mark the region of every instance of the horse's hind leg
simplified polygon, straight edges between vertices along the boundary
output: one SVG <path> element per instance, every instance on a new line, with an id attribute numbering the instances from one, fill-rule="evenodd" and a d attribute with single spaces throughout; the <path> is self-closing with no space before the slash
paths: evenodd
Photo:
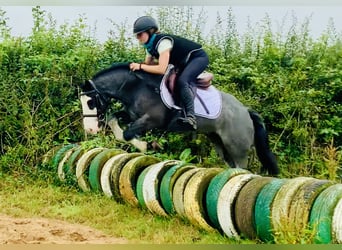
<path id="1" fill-rule="evenodd" d="M 247 168 L 248 166 L 249 160 L 249 156 L 250 148 L 246 147 L 236 147 L 232 142 L 228 140 L 222 141 L 222 138 L 216 134 L 210 134 L 209 137 L 215 146 L 216 151 L 219 156 L 231 167 L 236 168 Z"/>
<path id="2" fill-rule="evenodd" d="M 221 139 L 218 135 L 213 133 L 213 134 L 208 135 L 208 136 L 213 144 L 214 144 L 217 155 L 231 167 L 235 167 L 235 164 L 226 150 L 223 144 Z"/>

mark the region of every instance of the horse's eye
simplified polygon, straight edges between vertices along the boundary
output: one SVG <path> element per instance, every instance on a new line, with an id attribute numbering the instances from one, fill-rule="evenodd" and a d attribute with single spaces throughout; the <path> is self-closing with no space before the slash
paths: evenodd
<path id="1" fill-rule="evenodd" d="M 93 98 L 92 98 L 88 100 L 87 103 L 88 107 L 91 109 L 92 109 L 96 108 L 96 104 Z"/>

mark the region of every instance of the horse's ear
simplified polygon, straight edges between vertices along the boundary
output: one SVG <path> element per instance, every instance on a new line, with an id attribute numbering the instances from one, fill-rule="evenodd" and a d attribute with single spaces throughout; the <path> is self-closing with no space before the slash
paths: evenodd
<path id="1" fill-rule="evenodd" d="M 86 80 L 85 82 L 80 84 L 80 88 L 82 89 L 82 91 L 86 92 L 84 91 L 89 91 L 91 89 L 91 85 L 89 81 L 90 80 Z"/>

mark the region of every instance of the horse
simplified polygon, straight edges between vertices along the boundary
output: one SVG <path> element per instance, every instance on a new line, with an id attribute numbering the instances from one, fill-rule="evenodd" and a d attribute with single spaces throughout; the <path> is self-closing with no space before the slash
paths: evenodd
<path id="1" fill-rule="evenodd" d="M 94 119 L 98 122 L 92 132 L 96 133 L 104 123 L 105 114 L 110 103 L 114 100 L 119 101 L 122 105 L 124 109 L 115 113 L 113 117 L 120 117 L 128 124 L 127 128 L 123 131 L 123 140 L 133 140 L 151 130 L 156 129 L 163 131 L 178 131 L 183 132 L 181 128 L 176 121 L 178 117 L 182 114 L 180 110 L 167 106 L 163 101 L 160 92 L 160 86 L 163 75 L 150 74 L 141 70 L 133 71 L 129 70 L 129 63 L 117 63 L 96 73 L 90 80 L 86 80 L 81 86 L 81 100 L 84 119 Z M 222 106 L 216 118 L 209 118 L 202 116 L 196 114 L 197 124 L 197 128 L 196 132 L 205 134 L 212 142 L 218 155 L 231 167 L 236 168 L 248 168 L 248 164 L 251 153 L 254 148 L 261 164 L 261 172 L 274 176 L 280 174 L 275 156 L 270 149 L 268 134 L 261 116 L 255 111 L 245 106 L 232 95 L 219 90 L 217 90 L 222 102 Z M 112 119 L 116 123 L 117 119 Z"/>

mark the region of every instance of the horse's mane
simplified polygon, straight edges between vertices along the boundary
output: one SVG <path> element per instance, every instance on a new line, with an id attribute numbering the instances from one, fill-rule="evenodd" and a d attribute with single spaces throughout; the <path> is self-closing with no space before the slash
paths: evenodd
<path id="1" fill-rule="evenodd" d="M 118 62 L 120 63 L 115 63 L 111 65 L 111 66 L 100 71 L 93 76 L 93 78 L 97 78 L 99 76 L 107 73 L 115 69 L 121 69 L 119 68 L 125 69 L 129 69 L 129 67 L 130 63 L 126 62 Z"/>
<path id="2" fill-rule="evenodd" d="M 161 75 L 154 74 L 148 73 L 144 71 L 140 70 L 141 71 L 134 71 L 135 75 L 140 75 L 140 79 L 144 78 L 146 81 L 143 82 L 149 86 L 153 86 L 154 88 L 154 82 L 158 82 L 156 83 L 159 84 L 163 76 Z M 115 63 L 111 65 L 111 66 L 100 71 L 94 75 L 93 79 L 97 79 L 96 78 L 111 72 L 111 71 L 119 69 L 128 70 L 129 72 L 130 68 L 129 65 L 131 64 L 128 62 L 118 62 L 120 63 Z"/>

